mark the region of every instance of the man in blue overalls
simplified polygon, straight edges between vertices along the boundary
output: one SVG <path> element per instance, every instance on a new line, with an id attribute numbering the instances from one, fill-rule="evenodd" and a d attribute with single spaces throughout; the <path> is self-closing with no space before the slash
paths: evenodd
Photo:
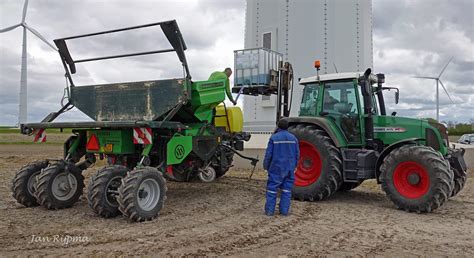
<path id="1" fill-rule="evenodd" d="M 264 169 L 268 171 L 268 178 L 266 194 L 265 215 L 272 216 L 274 215 L 278 190 L 281 189 L 280 202 L 279 206 L 280 214 L 285 216 L 289 214 L 289 210 L 291 201 L 291 194 L 294 181 L 294 171 L 297 165 L 299 157 L 299 146 L 297 138 L 294 135 L 287 131 L 288 127 L 288 121 L 281 119 L 278 122 L 278 129 L 271 137 L 268 143 L 264 160 Z"/>

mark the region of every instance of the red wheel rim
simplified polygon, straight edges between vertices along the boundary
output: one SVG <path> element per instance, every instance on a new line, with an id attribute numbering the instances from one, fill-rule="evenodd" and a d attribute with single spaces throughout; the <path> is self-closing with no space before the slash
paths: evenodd
<path id="1" fill-rule="evenodd" d="M 401 162 L 401 163 L 397 165 L 393 174 L 393 179 L 394 185 L 397 191 L 404 197 L 411 199 L 417 199 L 421 197 L 426 194 L 429 189 L 430 183 L 429 176 L 425 168 L 416 162 L 411 161 Z"/>
<path id="2" fill-rule="evenodd" d="M 322 162 L 319 151 L 311 144 L 305 141 L 299 141 L 300 155 L 295 175 L 295 181 L 294 185 L 301 187 L 307 186 L 312 184 L 318 180 L 321 174 L 322 166 Z"/>

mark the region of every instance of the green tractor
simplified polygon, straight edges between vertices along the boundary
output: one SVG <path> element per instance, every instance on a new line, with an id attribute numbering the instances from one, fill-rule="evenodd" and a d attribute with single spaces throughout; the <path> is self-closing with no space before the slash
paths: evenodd
<path id="1" fill-rule="evenodd" d="M 35 135 L 35 141 L 45 139 L 45 128 L 72 128 L 73 135 L 64 143 L 64 157 L 58 160 L 50 159 L 30 163 L 19 170 L 14 177 L 12 187 L 13 197 L 20 203 L 27 207 L 41 205 L 49 209 L 71 208 L 83 193 L 84 183 L 83 171 L 93 165 L 97 158 L 106 160 L 108 165 L 98 170 L 91 178 L 87 195 L 89 205 L 95 213 L 103 217 L 113 217 L 122 213 L 132 221 L 144 221 L 156 218 L 166 198 L 166 178 L 177 181 L 187 181 L 197 177 L 206 183 L 224 175 L 232 165 L 234 154 L 250 159 L 255 166 L 258 160 L 241 155 L 236 151 L 243 150 L 243 142 L 249 140 L 250 136 L 242 131 L 242 113 L 239 107 L 226 107 L 221 104 L 225 98 L 225 87 L 229 80 L 192 81 L 184 53 L 186 46 L 175 20 L 58 39 L 54 41 L 59 50 L 69 84 L 67 88 L 68 102 L 57 112 L 50 113 L 41 123 L 21 124 L 22 134 Z M 175 51 L 182 65 L 184 78 L 84 86 L 75 86 L 71 75 L 76 73 L 76 63 L 160 53 Z M 171 45 L 169 49 L 77 60 L 70 55 L 66 42 L 76 39 L 154 26 L 159 26 Z M 94 121 L 88 122 L 52 122 L 56 117 L 75 106 Z"/>
<path id="2" fill-rule="evenodd" d="M 314 63 L 318 71 L 317 76 L 300 79 L 299 83 L 304 87 L 300 109 L 298 117 L 290 117 L 288 97 L 292 79 L 292 69 L 289 63 L 280 62 L 278 71 L 270 71 L 269 75 L 276 75 L 277 87 L 261 84 L 248 76 L 249 85 L 235 84 L 233 91 L 248 95 L 261 95 L 278 94 L 277 119 L 282 116 L 289 121 L 289 130 L 299 139 L 300 157 L 295 173 L 293 197 L 300 200 L 317 201 L 328 198 L 337 191 L 348 191 L 355 188 L 368 179 L 376 179 L 389 198 L 398 208 L 411 212 L 431 212 L 439 207 L 462 189 L 467 179 L 464 149 L 455 149 L 449 148 L 447 129 L 441 124 L 413 118 L 397 117 L 395 112 L 387 116 L 383 94 L 384 90 L 395 90 L 395 102 L 398 103 L 399 93 L 398 88 L 384 87 L 385 75 L 372 73 L 370 68 L 363 73 L 342 73 L 319 75 L 319 62 Z"/>
<path id="3" fill-rule="evenodd" d="M 398 89 L 382 86 L 385 79 L 383 74 L 372 74 L 369 68 L 364 74 L 352 73 L 329 74 L 302 79 L 300 83 L 304 88 L 299 117 L 289 117 L 290 131 L 299 138 L 301 155 L 296 172 L 294 197 L 303 200 L 323 200 L 337 191 L 348 191 L 360 185 L 364 180 L 375 178 L 389 198 L 398 208 L 412 212 L 431 212 L 445 203 L 449 197 L 456 195 L 464 186 L 467 176 L 463 149 L 450 149 L 446 126 L 418 119 L 399 117 L 394 113 L 387 117 L 382 91 L 387 90 L 395 90 L 396 103 L 398 103 Z"/>

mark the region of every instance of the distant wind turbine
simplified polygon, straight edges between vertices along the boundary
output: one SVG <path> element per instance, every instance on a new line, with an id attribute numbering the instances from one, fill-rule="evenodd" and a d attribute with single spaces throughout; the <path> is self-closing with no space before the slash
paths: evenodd
<path id="1" fill-rule="evenodd" d="M 56 47 L 55 47 L 50 43 L 37 31 L 28 25 L 25 21 L 27 12 L 28 0 L 25 0 L 21 22 L 21 23 L 2 29 L 0 29 L 0 33 L 7 32 L 21 26 L 23 29 L 23 35 L 21 65 L 20 95 L 19 106 L 19 124 L 26 123 L 27 119 L 27 33 L 27 29 L 55 51 L 57 51 Z"/>
<path id="2" fill-rule="evenodd" d="M 453 103 L 454 103 L 449 94 L 447 90 L 444 85 L 440 79 L 441 76 L 451 61 L 452 61 L 453 57 L 452 56 L 441 71 L 439 75 L 437 77 L 417 76 L 416 76 L 412 78 L 428 79 L 435 80 L 436 82 L 436 120 L 439 121 L 439 84 L 440 84 L 451 101 Z"/>

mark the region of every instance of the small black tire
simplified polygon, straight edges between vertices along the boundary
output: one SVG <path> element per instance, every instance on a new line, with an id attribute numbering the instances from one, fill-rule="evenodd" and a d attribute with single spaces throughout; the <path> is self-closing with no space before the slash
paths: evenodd
<path id="1" fill-rule="evenodd" d="M 149 167 L 142 167 L 129 172 L 127 174 L 122 180 L 122 184 L 119 188 L 119 198 L 118 196 L 119 209 L 125 217 L 134 222 L 139 222 L 152 220 L 159 216 L 159 213 L 163 206 L 166 198 L 166 182 L 161 172 L 157 168 Z"/>
<path id="2" fill-rule="evenodd" d="M 298 200 L 319 201 L 329 197 L 338 190 L 342 182 L 342 159 L 340 151 L 335 145 L 327 133 L 313 125 L 298 124 L 298 125 L 289 127 L 289 131 L 296 136 L 299 141 L 300 151 L 300 158 L 295 173 L 295 184 L 293 188 L 293 198 Z M 310 175 L 315 173 L 319 175 Z"/>
<path id="3" fill-rule="evenodd" d="M 219 178 L 223 176 L 229 171 L 230 167 L 225 168 L 218 166 L 213 166 L 213 167 L 216 172 L 216 178 Z M 233 153 L 231 156 L 227 157 L 229 164 L 232 164 L 233 162 Z"/>
<path id="4" fill-rule="evenodd" d="M 383 191 L 387 194 L 388 198 L 400 209 L 410 212 L 424 213 L 431 212 L 440 207 L 447 201 L 451 194 L 452 186 L 453 173 L 450 169 L 449 164 L 440 153 L 430 147 L 417 145 L 404 145 L 394 150 L 385 157 L 380 169 L 381 173 L 380 179 Z"/>
<path id="5" fill-rule="evenodd" d="M 117 199 L 118 195 L 118 189 L 122 183 L 122 179 L 126 176 L 128 169 L 127 167 L 120 165 L 111 165 L 103 168 L 97 171 L 91 178 L 88 188 L 88 193 L 87 198 L 89 207 L 97 214 L 102 217 L 107 218 L 115 217 L 121 214 L 118 208 L 118 203 Z"/>
<path id="6" fill-rule="evenodd" d="M 354 189 L 358 187 L 363 182 L 343 182 L 339 188 L 338 191 L 342 192 L 346 192 Z"/>
<path id="7" fill-rule="evenodd" d="M 31 207 L 38 206 L 39 204 L 36 199 L 35 195 L 35 191 L 37 183 L 36 180 L 36 176 L 41 173 L 42 169 L 46 168 L 49 164 L 49 160 L 43 160 L 41 161 L 36 161 L 28 164 L 24 166 L 17 172 L 12 180 L 12 185 L 11 187 L 12 195 L 18 202 L 26 207 Z"/>
<path id="8" fill-rule="evenodd" d="M 37 180 L 36 199 L 39 204 L 48 209 L 60 209 L 72 207 L 79 199 L 83 192 L 84 184 L 84 178 L 81 172 L 83 172 L 72 164 L 68 164 L 64 161 L 60 161 L 51 164 L 47 167 L 38 175 Z M 67 187 L 65 184 L 67 181 Z"/>
<path id="9" fill-rule="evenodd" d="M 454 184 L 453 189 L 451 193 L 451 197 L 453 197 L 457 195 L 464 187 L 466 183 L 467 179 L 467 173 L 465 172 L 459 173 L 455 168 L 451 168 L 453 169 L 454 177 Z"/>
<path id="10" fill-rule="evenodd" d="M 192 173 L 191 171 L 181 170 L 178 168 L 174 166 L 172 168 L 172 174 L 166 174 L 167 178 L 172 181 L 179 182 L 188 182 L 190 181 L 192 177 L 191 177 L 190 173 Z"/>
<path id="11" fill-rule="evenodd" d="M 193 172 L 192 161 L 190 156 L 189 155 L 186 159 L 181 162 L 181 163 L 169 166 L 168 167 L 167 173 L 164 174 L 165 177 L 171 181 L 180 182 L 190 182 L 193 177 Z"/>

